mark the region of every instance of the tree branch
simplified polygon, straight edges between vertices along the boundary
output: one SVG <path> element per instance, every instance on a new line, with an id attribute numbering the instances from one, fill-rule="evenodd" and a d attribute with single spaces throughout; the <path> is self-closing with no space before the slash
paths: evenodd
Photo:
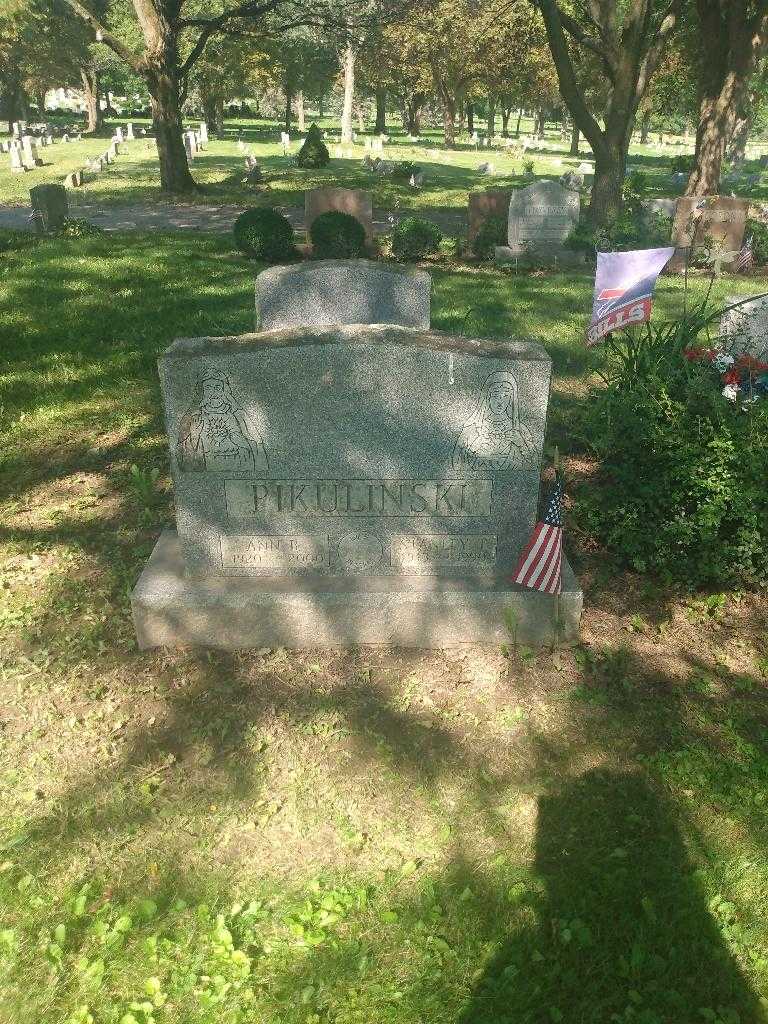
<path id="1" fill-rule="evenodd" d="M 89 11 L 77 0 L 64 0 L 64 2 L 100 36 L 100 40 L 110 48 L 136 72 L 141 72 L 141 58 L 136 54 L 121 40 L 112 33 Z"/>
<path id="2" fill-rule="evenodd" d="M 656 34 L 656 38 L 649 48 L 639 68 L 635 95 L 638 101 L 642 99 L 661 58 L 662 53 L 669 37 L 676 27 L 682 0 L 672 0 L 663 16 Z"/>
<path id="3" fill-rule="evenodd" d="M 604 135 L 599 125 L 588 109 L 582 91 L 579 86 L 568 49 L 559 7 L 555 0 L 534 0 L 538 5 L 543 17 L 562 95 L 577 125 L 590 144 L 595 155 L 607 153 Z"/>
<path id="4" fill-rule="evenodd" d="M 562 25 L 566 30 L 578 43 L 598 56 L 605 67 L 606 73 L 611 82 L 615 82 L 615 66 L 611 55 L 602 43 L 588 35 L 578 21 L 564 11 L 557 9 Z"/>

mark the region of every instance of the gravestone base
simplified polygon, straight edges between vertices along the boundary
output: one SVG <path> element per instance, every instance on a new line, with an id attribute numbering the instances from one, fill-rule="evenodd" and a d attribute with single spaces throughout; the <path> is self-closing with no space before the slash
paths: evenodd
<path id="1" fill-rule="evenodd" d="M 562 559 L 563 593 L 557 598 L 511 584 L 478 582 L 453 578 L 351 577 L 298 578 L 186 577 L 180 545 L 174 530 L 166 530 L 161 536 L 130 598 L 139 647 L 194 645 L 231 649 L 284 646 L 290 648 L 368 644 L 420 648 L 441 648 L 470 643 L 492 644 L 515 643 L 537 646 L 566 644 L 577 638 L 584 598 L 570 564 Z"/>
<path id="2" fill-rule="evenodd" d="M 586 254 L 582 251 L 558 248 L 540 248 L 533 251 L 525 250 L 516 250 L 507 246 L 495 246 L 494 251 L 494 259 L 496 263 L 503 264 L 516 263 L 521 266 L 537 265 L 541 263 L 554 264 L 563 267 L 576 267 L 585 265 Z"/>

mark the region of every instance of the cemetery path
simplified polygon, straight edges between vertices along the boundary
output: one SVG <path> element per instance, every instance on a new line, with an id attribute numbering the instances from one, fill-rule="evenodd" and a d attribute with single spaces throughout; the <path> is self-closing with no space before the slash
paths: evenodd
<path id="1" fill-rule="evenodd" d="M 246 206 L 203 204 L 141 204 L 112 206 L 80 201 L 70 193 L 70 214 L 74 217 L 82 217 L 108 231 L 163 231 L 192 230 L 219 233 L 228 232 L 237 216 L 244 210 Z M 465 209 L 446 207 L 419 211 L 417 215 L 435 223 L 447 234 L 463 234 L 466 229 L 467 214 Z M 31 230 L 30 207 L 0 205 L 0 228 Z M 412 210 L 386 210 L 376 208 L 374 212 L 374 229 L 377 235 L 387 233 L 392 225 L 417 212 Z M 275 207 L 285 215 L 296 229 L 304 229 L 304 207 Z"/>

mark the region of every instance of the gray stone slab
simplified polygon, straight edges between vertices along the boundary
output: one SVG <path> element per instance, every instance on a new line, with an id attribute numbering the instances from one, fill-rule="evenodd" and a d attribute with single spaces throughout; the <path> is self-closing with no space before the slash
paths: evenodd
<path id="1" fill-rule="evenodd" d="M 516 254 L 523 254 L 533 245 L 561 246 L 579 221 L 580 195 L 554 181 L 540 180 L 525 188 L 513 192 L 510 201 L 508 218 L 508 246 Z"/>
<path id="2" fill-rule="evenodd" d="M 748 354 L 763 362 L 768 362 L 768 297 L 764 296 L 749 297 L 732 295 L 725 298 L 724 302 L 725 306 L 739 305 L 725 313 L 720 322 L 720 334 L 727 350 L 735 355 Z"/>
<path id="3" fill-rule="evenodd" d="M 525 251 L 521 253 L 506 246 L 494 246 L 494 260 L 499 264 L 517 263 L 522 266 L 539 263 L 550 263 L 562 267 L 573 267 L 584 266 L 586 259 L 585 251 L 565 249 L 559 246 L 538 246 L 531 244 Z"/>
<path id="4" fill-rule="evenodd" d="M 58 230 L 68 215 L 68 201 L 65 186 L 56 184 L 41 184 L 30 189 L 30 197 L 33 216 L 37 230 L 41 232 Z"/>
<path id="5" fill-rule="evenodd" d="M 535 523 L 552 362 L 543 348 L 532 342 L 479 340 L 391 325 L 349 325 L 332 327 L 307 327 L 234 337 L 178 339 L 159 360 L 175 491 L 178 529 L 189 575 L 337 577 L 463 577 L 492 582 L 510 574 Z"/>
<path id="6" fill-rule="evenodd" d="M 181 548 L 174 531 L 164 531 L 132 594 L 131 603 L 139 647 L 145 649 L 158 646 L 199 645 L 228 649 L 268 646 L 303 647 L 364 644 L 425 648 L 440 648 L 470 643 L 520 643 L 534 646 L 566 643 L 577 639 L 583 596 L 569 563 L 563 561 L 563 593 L 557 598 L 501 582 L 482 586 L 467 580 L 352 578 L 326 578 L 309 581 L 288 577 L 255 580 L 222 578 L 192 579 L 185 576 Z"/>
<path id="7" fill-rule="evenodd" d="M 294 265 L 269 268 L 258 275 L 256 282 L 256 329 L 266 331 L 303 325 L 388 323 L 417 328 L 430 328 L 431 277 L 426 273 L 403 265 L 351 259 L 307 262 Z"/>

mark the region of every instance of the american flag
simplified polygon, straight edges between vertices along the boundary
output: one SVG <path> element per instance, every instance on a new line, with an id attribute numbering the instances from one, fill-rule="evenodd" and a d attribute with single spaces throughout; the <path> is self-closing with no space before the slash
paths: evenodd
<path id="1" fill-rule="evenodd" d="M 559 472 L 548 499 L 545 515 L 536 525 L 529 541 L 523 552 L 511 580 L 526 587 L 550 594 L 559 594 L 561 590 L 562 536 L 562 510 L 563 486 Z"/>
<path id="2" fill-rule="evenodd" d="M 736 257 L 735 264 L 736 271 L 745 271 L 750 270 L 754 266 L 753 237 L 749 237 L 746 241 Z"/>

